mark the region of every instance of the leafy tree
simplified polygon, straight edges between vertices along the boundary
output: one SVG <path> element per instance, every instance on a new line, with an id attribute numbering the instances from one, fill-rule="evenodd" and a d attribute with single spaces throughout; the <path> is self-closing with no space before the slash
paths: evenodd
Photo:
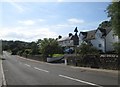
<path id="1" fill-rule="evenodd" d="M 118 35 L 120 41 L 120 1 L 116 2 L 112 2 L 107 8 L 108 17 L 112 18 L 110 20 L 112 25 L 112 29 L 113 29 L 116 35 Z M 114 43 L 115 48 L 118 53 L 120 53 L 119 49 L 118 49 L 120 46 L 120 42 L 119 42 L 115 44 Z"/>
<path id="2" fill-rule="evenodd" d="M 83 56 L 89 54 L 98 54 L 99 52 L 96 48 L 87 44 L 83 43 L 82 43 L 78 49 L 78 52 Z"/>
<path id="3" fill-rule="evenodd" d="M 116 2 L 112 2 L 107 8 L 108 17 L 110 17 L 112 19 L 110 20 L 112 24 L 112 28 L 119 37 L 120 39 L 120 19 L 119 21 L 120 17 L 120 1 Z"/>
<path id="4" fill-rule="evenodd" d="M 61 48 L 58 44 L 57 40 L 50 38 L 49 39 L 45 38 L 44 37 L 44 41 L 43 39 L 39 44 L 40 52 L 46 57 L 50 56 L 51 57 L 54 55 L 52 54 L 59 53 L 60 53 L 61 49 Z"/>
<path id="5" fill-rule="evenodd" d="M 39 54 L 39 50 L 38 46 L 36 42 L 31 42 L 29 45 L 29 47 L 31 50 L 30 54 L 33 55 Z"/>
<path id="6" fill-rule="evenodd" d="M 120 43 L 118 42 L 113 44 L 114 48 L 117 53 L 120 53 Z"/>
<path id="7" fill-rule="evenodd" d="M 98 28 L 103 28 L 104 29 L 108 27 L 111 27 L 111 22 L 109 21 L 103 21 L 101 24 L 100 23 Z"/>

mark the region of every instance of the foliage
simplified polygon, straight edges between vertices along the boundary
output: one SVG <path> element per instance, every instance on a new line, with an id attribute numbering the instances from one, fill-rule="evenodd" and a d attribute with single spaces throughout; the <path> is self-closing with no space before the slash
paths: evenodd
<path id="1" fill-rule="evenodd" d="M 16 41 L 2 41 L 3 43 L 2 47 L 3 45 L 3 50 L 7 51 L 11 51 L 13 55 L 19 54 L 17 55 L 27 54 L 36 55 L 34 54 L 39 54 L 39 52 L 38 48 L 37 43 L 33 42 L 29 43 L 31 42 Z M 29 50 L 28 51 L 28 49 L 29 49 Z"/>
<path id="2" fill-rule="evenodd" d="M 112 24 L 112 28 L 119 37 L 120 39 L 120 19 L 119 21 L 120 17 L 120 1 L 118 2 L 112 2 L 107 8 L 108 17 L 110 17 L 112 19 L 110 20 Z"/>
<path id="3" fill-rule="evenodd" d="M 52 54 L 61 53 L 62 53 L 62 49 L 58 44 L 57 40 L 50 38 L 49 39 L 45 38 L 43 39 L 45 40 L 41 40 L 39 44 L 40 52 L 46 57 L 50 56 L 51 57 L 54 55 Z"/>
<path id="4" fill-rule="evenodd" d="M 105 29 L 107 27 L 111 27 L 111 22 L 109 21 L 103 21 L 101 24 L 100 23 L 98 28 L 102 28 Z"/>
<path id="5" fill-rule="evenodd" d="M 63 54 L 53 54 L 53 57 L 63 57 Z"/>
<path id="6" fill-rule="evenodd" d="M 39 54 L 39 49 L 37 44 L 38 43 L 32 42 L 29 44 L 30 48 L 28 49 L 32 49 L 31 50 L 30 54 L 32 55 Z"/>
<path id="7" fill-rule="evenodd" d="M 98 54 L 99 52 L 96 48 L 87 44 L 83 43 L 82 43 L 78 49 L 78 53 L 79 53 L 83 56 L 89 54 Z"/>
<path id="8" fill-rule="evenodd" d="M 115 43 L 113 45 L 115 50 L 119 55 L 120 53 L 120 42 Z"/>

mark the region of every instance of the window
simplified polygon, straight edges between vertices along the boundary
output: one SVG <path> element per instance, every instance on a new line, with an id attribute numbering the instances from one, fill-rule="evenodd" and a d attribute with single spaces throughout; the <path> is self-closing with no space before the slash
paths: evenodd
<path id="1" fill-rule="evenodd" d="M 113 33 L 113 39 L 115 39 L 115 35 Z"/>
<path id="2" fill-rule="evenodd" d="M 99 47 L 101 47 L 101 44 L 99 44 Z"/>

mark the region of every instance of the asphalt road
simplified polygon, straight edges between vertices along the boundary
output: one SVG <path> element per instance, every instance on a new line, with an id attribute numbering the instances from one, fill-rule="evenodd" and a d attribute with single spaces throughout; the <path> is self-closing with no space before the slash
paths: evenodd
<path id="1" fill-rule="evenodd" d="M 118 75 L 116 74 L 104 72 L 99 72 L 95 71 L 85 70 L 77 68 L 72 68 L 74 67 L 67 66 L 60 64 L 52 64 L 41 62 L 30 61 L 22 58 L 18 56 L 10 55 L 10 54 L 6 52 L 2 53 L 4 54 L 5 60 L 3 62 L 3 68 L 7 85 L 84 85 L 96 87 L 104 87 L 104 85 L 118 85 Z"/>

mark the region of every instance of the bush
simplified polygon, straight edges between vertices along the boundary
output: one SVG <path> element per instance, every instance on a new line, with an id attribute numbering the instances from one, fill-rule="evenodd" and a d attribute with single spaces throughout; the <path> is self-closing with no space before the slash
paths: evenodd
<path id="1" fill-rule="evenodd" d="M 64 53 L 62 51 L 62 47 L 59 46 L 57 40 L 50 38 L 49 39 L 45 38 L 45 39 L 40 41 L 40 46 L 39 44 L 40 51 L 44 57 L 48 57 L 48 56 L 52 57 L 54 55 L 52 54 L 57 54 Z"/>
<path id="2" fill-rule="evenodd" d="M 65 55 L 61 54 L 53 54 L 53 57 L 63 57 Z"/>
<path id="3" fill-rule="evenodd" d="M 113 45 L 116 52 L 117 53 L 119 54 L 120 52 L 120 42 L 116 42 L 118 43 L 114 43 Z"/>
<path id="4" fill-rule="evenodd" d="M 82 56 L 90 54 L 99 54 L 99 53 L 98 49 L 94 47 L 87 44 L 83 44 L 85 43 L 81 44 L 79 48 L 78 49 L 79 54 L 83 55 Z"/>

